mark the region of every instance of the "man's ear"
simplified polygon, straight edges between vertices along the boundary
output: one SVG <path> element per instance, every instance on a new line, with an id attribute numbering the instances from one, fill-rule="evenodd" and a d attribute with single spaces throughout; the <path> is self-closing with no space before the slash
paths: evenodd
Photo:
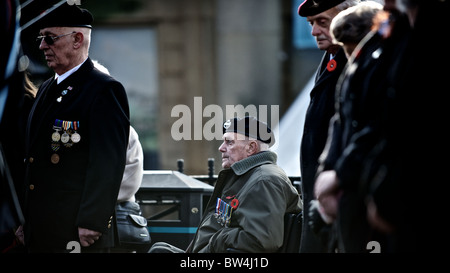
<path id="1" fill-rule="evenodd" d="M 82 45 L 84 40 L 84 36 L 82 32 L 76 32 L 74 35 L 74 40 L 73 47 L 76 49 L 80 48 Z"/>
<path id="2" fill-rule="evenodd" d="M 247 155 L 250 156 L 258 152 L 258 143 L 255 141 L 251 140 L 251 142 L 250 140 L 247 146 Z"/>

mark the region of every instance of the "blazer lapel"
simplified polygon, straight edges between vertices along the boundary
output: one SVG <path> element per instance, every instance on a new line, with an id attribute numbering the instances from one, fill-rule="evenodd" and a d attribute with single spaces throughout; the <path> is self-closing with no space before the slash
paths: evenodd
<path id="1" fill-rule="evenodd" d="M 316 76 L 316 80 L 315 85 L 310 95 L 312 97 L 317 90 L 322 90 L 321 85 L 325 83 L 328 83 L 330 78 L 332 77 L 336 77 L 338 78 L 346 65 L 347 61 L 345 54 L 343 50 L 344 49 L 339 49 L 339 50 L 334 58 L 337 64 L 336 69 L 332 71 L 328 71 L 327 66 L 328 62 L 330 61 L 330 57 L 329 53 L 325 53 L 323 57 L 320 65 L 317 71 Z"/>

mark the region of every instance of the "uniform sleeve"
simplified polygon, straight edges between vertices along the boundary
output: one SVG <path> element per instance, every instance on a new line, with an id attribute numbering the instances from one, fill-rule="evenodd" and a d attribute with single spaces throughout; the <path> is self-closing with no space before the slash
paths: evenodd
<path id="1" fill-rule="evenodd" d="M 77 226 L 102 232 L 106 232 L 117 201 L 118 193 L 124 171 L 129 134 L 129 113 L 128 102 L 124 88 L 120 83 L 114 81 L 108 83 L 105 87 L 100 90 L 93 91 L 98 93 L 90 109 L 90 120 L 88 125 L 89 133 L 89 162 L 85 180 L 85 185 L 77 219 Z"/>
<path id="2" fill-rule="evenodd" d="M 264 179 L 259 181 L 252 186 L 245 196 L 238 196 L 239 206 L 233 213 L 232 220 L 238 224 L 233 227 L 223 229 L 211 237 L 207 251 L 212 252 L 226 252 L 226 249 L 230 247 L 245 252 L 274 252 L 283 244 L 284 216 L 286 209 L 286 197 L 282 185 L 284 181 L 272 181 Z M 278 180 L 279 178 L 273 177 Z"/>

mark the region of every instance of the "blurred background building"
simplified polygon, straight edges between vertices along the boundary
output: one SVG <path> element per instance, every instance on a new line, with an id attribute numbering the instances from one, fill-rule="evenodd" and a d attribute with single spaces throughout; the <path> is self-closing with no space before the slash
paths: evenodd
<path id="1" fill-rule="evenodd" d="M 208 158 L 215 158 L 215 174 L 221 170 L 220 140 L 194 140 L 194 130 L 202 128 L 208 121 L 222 123 L 231 116 L 226 111 L 226 105 L 260 106 L 265 104 L 269 110 L 269 116 L 260 116 L 279 132 L 276 150 L 279 156 L 279 163 L 290 176 L 299 176 L 299 153 L 304 114 L 308 103 L 311 80 L 322 55 L 310 33 L 311 29 L 306 20 L 297 15 L 297 8 L 301 0 L 117 0 L 103 1 L 81 0 L 81 7 L 89 9 L 94 15 L 93 31 L 90 57 L 108 68 L 112 76 L 122 82 L 128 94 L 131 114 L 131 123 L 139 134 L 145 154 L 144 164 L 146 170 L 164 169 L 177 169 L 177 159 L 184 159 L 184 173 L 189 174 L 206 174 Z M 23 51 L 32 60 L 29 69 L 32 80 L 38 85 L 52 74 L 46 65 L 35 39 L 39 31 L 32 25 L 22 32 Z M 172 109 L 178 105 L 185 105 L 191 112 L 191 140 L 174 140 L 171 133 L 173 124 L 182 116 L 172 116 Z M 59 1 L 19 1 L 26 5 L 22 10 L 22 25 Z M 219 105 L 224 115 L 207 115 L 203 111 L 207 105 Z M 273 105 L 279 106 L 280 124 L 271 124 L 270 110 Z M 201 107 L 194 107 L 195 98 L 201 98 Z"/>

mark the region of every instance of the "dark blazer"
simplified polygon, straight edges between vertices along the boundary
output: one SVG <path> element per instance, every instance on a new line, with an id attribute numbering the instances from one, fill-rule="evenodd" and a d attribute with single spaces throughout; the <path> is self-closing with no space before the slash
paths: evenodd
<path id="1" fill-rule="evenodd" d="M 340 49 L 334 58 L 336 62 L 336 68 L 332 71 L 328 71 L 326 67 L 330 59 L 330 55 L 325 53 L 316 73 L 315 85 L 310 94 L 310 103 L 306 113 L 304 128 L 300 151 L 301 173 L 302 183 L 301 183 L 304 206 L 304 211 L 309 211 L 309 203 L 313 198 L 313 192 L 319 157 L 323 151 L 327 140 L 329 124 L 331 118 L 335 112 L 335 88 L 340 75 L 346 65 L 347 61 L 344 51 Z M 320 242 L 308 225 L 308 213 L 304 214 L 302 241 L 300 249 L 301 252 L 321 252 L 325 251 Z"/>
<path id="2" fill-rule="evenodd" d="M 338 218 L 333 224 L 336 231 L 336 241 L 339 252 L 365 252 L 367 244 L 373 234 L 367 220 L 365 201 L 365 195 L 361 193 L 359 178 L 363 169 L 364 161 L 379 138 L 379 121 L 382 103 L 383 92 L 378 92 L 379 86 L 385 77 L 385 70 L 379 64 L 379 56 L 383 53 L 380 48 L 381 36 L 376 32 L 370 32 L 359 45 L 364 45 L 354 53 L 353 61 L 347 65 L 338 82 L 336 91 L 337 95 L 336 112 L 330 127 L 327 147 L 321 157 L 319 170 L 335 170 L 339 179 L 339 188 L 344 190 L 339 200 L 338 213 Z"/>
<path id="3" fill-rule="evenodd" d="M 78 226 L 102 232 L 101 239 L 90 247 L 113 247 L 112 218 L 124 170 L 130 125 L 128 100 L 123 85 L 95 68 L 90 58 L 75 72 L 58 85 L 52 78 L 42 84 L 28 119 L 26 141 L 26 182 L 27 186 L 25 235 L 27 244 L 32 250 L 43 251 L 65 250 L 69 241 L 79 241 Z M 57 141 L 52 140 L 52 134 L 56 131 L 53 125 L 63 125 L 57 120 L 73 122 L 70 133 L 74 133 L 73 125 L 77 125 L 77 132 L 82 138 L 77 144 L 69 140 L 67 147 L 61 140 Z M 64 128 L 58 133 L 63 134 Z"/>

